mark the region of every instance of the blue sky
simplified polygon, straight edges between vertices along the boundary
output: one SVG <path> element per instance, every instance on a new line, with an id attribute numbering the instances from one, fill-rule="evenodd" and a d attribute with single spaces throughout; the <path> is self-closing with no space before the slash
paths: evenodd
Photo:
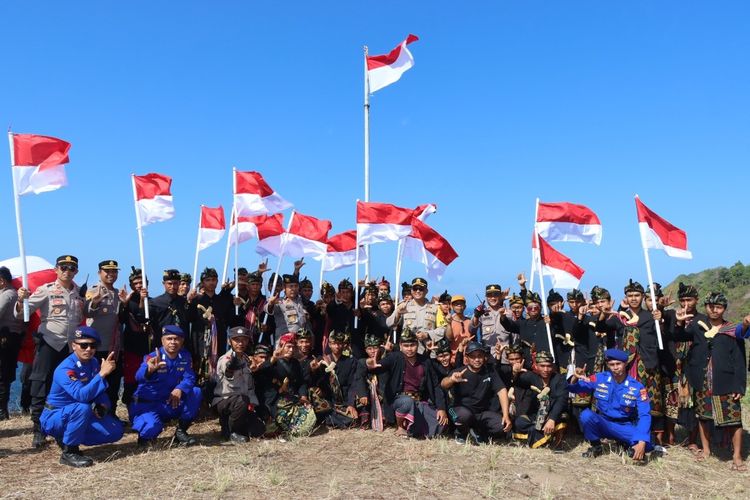
<path id="1" fill-rule="evenodd" d="M 354 228 L 354 201 L 363 196 L 362 45 L 368 44 L 373 55 L 388 52 L 411 31 L 421 39 L 410 47 L 417 63 L 399 82 L 374 94 L 371 101 L 371 199 L 406 206 L 434 201 L 440 210 L 429 222 L 452 243 L 460 255 L 440 284 L 431 284 L 431 292 L 482 293 L 485 283 L 513 284 L 518 271 L 527 271 L 535 199 L 584 203 L 597 212 L 604 226 L 603 245 L 559 244 L 555 246 L 585 269 L 583 289 L 599 284 L 618 292 L 629 277 L 646 281 L 632 198 L 636 192 L 655 211 L 687 231 L 694 260 L 683 261 L 652 253 L 655 280 L 665 283 L 677 275 L 748 259 L 745 206 L 750 129 L 747 2 L 492 2 L 458 7 L 455 2 L 195 2 L 3 2 L 0 6 L 0 34 L 5 72 L 0 80 L 0 121 L 17 131 L 58 136 L 72 142 L 67 188 L 21 199 L 27 252 L 53 260 L 58 254 L 73 253 L 81 258 L 81 280 L 104 258 L 116 258 L 124 269 L 139 262 L 129 173 L 161 172 L 173 176 L 176 219 L 145 228 L 147 268 L 153 279 L 166 267 L 192 270 L 199 204 L 231 206 L 231 167 L 258 171 L 303 213 L 333 220 L 333 233 Z M 17 256 L 10 173 L 0 180 L 6 232 L 0 244 L 1 258 Z M 393 278 L 396 244 L 373 246 L 373 272 Z M 203 251 L 200 264 L 222 268 L 224 243 Z M 241 265 L 254 268 L 258 260 L 251 242 L 240 247 Z M 405 263 L 404 278 L 425 274 L 418 263 Z M 317 278 L 319 264 L 310 262 L 302 272 Z M 354 274 L 353 268 L 329 275 L 335 281 Z"/>

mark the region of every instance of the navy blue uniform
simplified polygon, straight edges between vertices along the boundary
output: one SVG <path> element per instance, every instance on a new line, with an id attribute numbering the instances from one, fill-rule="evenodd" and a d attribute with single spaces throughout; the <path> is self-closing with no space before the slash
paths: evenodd
<path id="1" fill-rule="evenodd" d="M 160 434 L 164 426 L 164 422 L 173 419 L 178 419 L 182 422 L 189 423 L 196 417 L 200 406 L 202 394 L 200 388 L 195 386 L 196 378 L 192 366 L 190 353 L 183 347 L 174 359 L 169 358 L 163 348 L 159 348 L 161 360 L 167 365 L 148 375 L 148 360 L 154 357 L 156 353 L 150 353 L 144 357 L 143 361 L 136 374 L 136 380 L 139 384 L 134 394 L 133 403 L 129 406 L 129 411 L 133 429 L 139 431 L 139 437 L 145 439 L 154 439 Z M 175 409 L 167 402 L 171 393 L 175 388 L 180 389 L 182 393 L 180 402 Z"/>
<path id="2" fill-rule="evenodd" d="M 646 451 L 653 449 L 650 438 L 651 417 L 649 399 L 647 389 L 639 382 L 628 375 L 623 382 L 618 384 L 611 372 L 602 372 L 591 376 L 588 381 L 580 379 L 574 384 L 568 384 L 568 391 L 574 393 L 592 393 L 596 401 L 597 413 L 589 409 L 584 410 L 580 416 L 580 423 L 583 430 L 585 439 L 591 442 L 604 438 L 614 439 L 632 446 L 641 441 L 646 442 Z"/>
<path id="3" fill-rule="evenodd" d="M 62 361 L 54 371 L 53 380 L 46 406 L 41 415 L 40 420 L 43 432 L 58 439 L 68 446 L 86 445 L 90 446 L 119 441 L 122 437 L 124 431 L 119 420 L 108 414 L 100 418 L 95 415 L 92 406 L 96 404 L 109 407 L 110 401 L 107 395 L 107 383 L 99 374 L 99 362 L 94 358 L 87 362 L 81 362 L 75 354 L 71 354 Z"/>

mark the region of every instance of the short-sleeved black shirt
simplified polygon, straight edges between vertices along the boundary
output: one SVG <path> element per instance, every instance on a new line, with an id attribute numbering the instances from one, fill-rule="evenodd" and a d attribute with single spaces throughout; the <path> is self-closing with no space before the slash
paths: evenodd
<path id="1" fill-rule="evenodd" d="M 453 406 L 463 406 L 475 413 L 490 410 L 495 411 L 499 411 L 499 402 L 497 397 L 497 393 L 506 387 L 494 368 L 485 364 L 476 374 L 466 367 L 456 368 L 450 373 L 460 372 L 465 368 L 467 368 L 463 376 L 468 381 L 454 384 L 451 390 L 453 397 Z"/>

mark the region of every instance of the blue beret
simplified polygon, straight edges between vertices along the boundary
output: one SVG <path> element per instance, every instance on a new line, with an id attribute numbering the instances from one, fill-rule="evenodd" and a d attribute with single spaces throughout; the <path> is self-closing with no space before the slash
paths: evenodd
<path id="1" fill-rule="evenodd" d="M 183 338 L 185 337 L 185 333 L 183 331 L 179 326 L 175 325 L 168 325 L 162 328 L 162 335 L 175 335 L 180 337 Z"/>
<path id="2" fill-rule="evenodd" d="M 628 353 L 619 349 L 611 348 L 605 350 L 604 355 L 607 360 L 615 360 L 624 362 L 628 362 Z"/>
<path id="3" fill-rule="evenodd" d="M 100 337 L 98 333 L 94 328 L 87 326 L 79 326 L 75 331 L 73 336 L 73 340 L 76 341 L 86 339 L 90 339 L 96 341 L 97 344 L 101 342 Z"/>

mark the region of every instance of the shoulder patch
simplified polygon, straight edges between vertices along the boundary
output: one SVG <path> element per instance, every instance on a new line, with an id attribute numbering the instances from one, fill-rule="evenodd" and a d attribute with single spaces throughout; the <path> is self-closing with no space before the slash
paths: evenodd
<path id="1" fill-rule="evenodd" d="M 74 370 L 68 370 L 67 372 L 68 378 L 72 381 L 76 381 L 78 380 L 77 376 L 77 372 Z"/>
<path id="2" fill-rule="evenodd" d="M 596 382 L 596 374 L 592 374 L 589 378 L 589 381 L 592 382 Z"/>
<path id="3" fill-rule="evenodd" d="M 640 388 L 640 397 L 641 401 L 648 401 L 648 392 L 646 388 L 642 388 L 641 390 Z"/>

